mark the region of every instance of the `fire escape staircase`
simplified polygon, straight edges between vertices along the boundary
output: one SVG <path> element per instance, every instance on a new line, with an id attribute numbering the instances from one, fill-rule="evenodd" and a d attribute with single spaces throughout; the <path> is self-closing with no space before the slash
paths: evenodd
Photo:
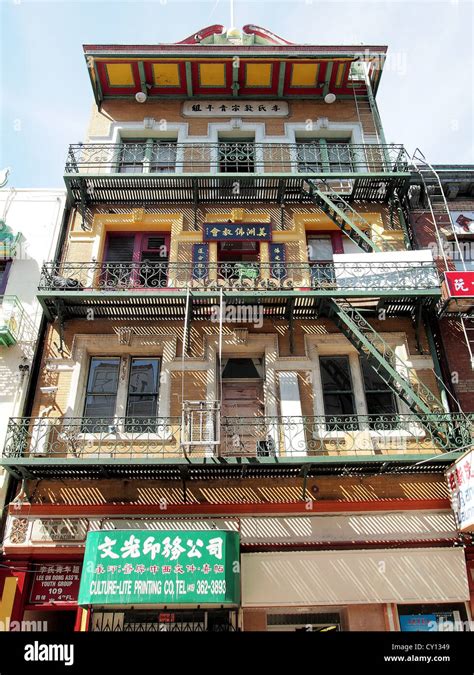
<path id="1" fill-rule="evenodd" d="M 366 252 L 380 252 L 379 248 L 363 230 L 370 230 L 370 225 L 343 197 L 336 192 L 332 191 L 330 196 L 325 192 L 318 188 L 316 181 L 309 179 L 306 182 L 308 186 L 308 192 L 314 202 L 340 229 L 345 234 L 363 250 Z"/>
<path id="2" fill-rule="evenodd" d="M 447 450 L 453 447 L 460 447 L 466 440 L 466 435 L 462 429 L 455 428 L 448 413 L 444 417 L 445 410 L 442 403 L 427 386 L 420 382 L 414 369 L 406 365 L 370 324 L 356 307 L 346 300 L 329 299 L 326 304 L 326 314 L 333 320 L 340 330 L 399 398 L 403 400 L 425 429 L 439 444 L 442 449 Z"/>

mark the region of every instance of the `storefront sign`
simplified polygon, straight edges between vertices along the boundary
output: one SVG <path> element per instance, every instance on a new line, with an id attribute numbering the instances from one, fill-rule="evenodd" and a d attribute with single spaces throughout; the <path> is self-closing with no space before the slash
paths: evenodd
<path id="1" fill-rule="evenodd" d="M 76 542 L 85 541 L 87 534 L 89 523 L 87 519 L 75 519 L 65 518 L 63 519 L 55 518 L 53 519 L 35 519 L 33 522 L 31 537 L 32 542 Z"/>
<path id="2" fill-rule="evenodd" d="M 193 101 L 187 101 L 183 103 L 182 113 L 186 116 L 191 116 L 200 117 L 204 116 L 219 117 L 283 117 L 289 115 L 288 103 L 280 101 L 255 101 L 251 100 L 239 102 L 224 100 L 204 100 L 199 102 Z"/>
<path id="3" fill-rule="evenodd" d="M 30 596 L 30 602 L 34 604 L 56 602 L 77 602 L 81 573 L 81 566 L 76 563 L 64 563 L 62 564 L 48 564 L 40 565 L 38 571 L 34 574 Z"/>
<path id="4" fill-rule="evenodd" d="M 455 515 L 459 530 L 465 532 L 474 531 L 474 448 L 461 457 L 450 467 L 446 473 L 451 500 L 452 508 Z"/>
<path id="5" fill-rule="evenodd" d="M 404 615 L 399 616 L 400 628 L 402 632 L 414 632 L 437 631 L 437 617 L 433 614 L 426 614 L 424 615 Z"/>
<path id="6" fill-rule="evenodd" d="M 109 530 L 88 533 L 78 603 L 82 605 L 191 604 L 221 604 L 233 605 L 239 603 L 240 593 L 239 534 L 235 532 L 216 530 L 164 530 L 160 531 L 140 530 Z"/>
<path id="7" fill-rule="evenodd" d="M 453 297 L 474 297 L 474 271 L 452 271 L 448 272 L 445 272 L 445 279 L 447 288 L 450 296 Z"/>
<path id="8" fill-rule="evenodd" d="M 271 223 L 206 223 L 204 226 L 204 241 L 271 241 L 272 237 Z"/>

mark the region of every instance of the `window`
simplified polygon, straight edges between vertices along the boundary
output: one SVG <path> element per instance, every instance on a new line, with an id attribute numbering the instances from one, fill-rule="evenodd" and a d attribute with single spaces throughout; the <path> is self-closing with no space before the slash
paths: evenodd
<path id="1" fill-rule="evenodd" d="M 311 262 L 329 262 L 333 260 L 333 244 L 331 235 L 320 235 L 316 236 L 310 236 L 307 241 L 308 245 L 308 257 Z"/>
<path id="2" fill-rule="evenodd" d="M 333 257 L 334 253 L 343 253 L 342 235 L 339 231 L 334 233 L 308 236 L 307 242 L 308 250 L 308 259 L 310 263 L 311 269 L 312 284 L 314 288 L 327 288 L 329 285 L 335 287 L 335 273 L 333 261 Z"/>
<path id="3" fill-rule="evenodd" d="M 143 173 L 145 156 L 145 148 L 146 146 L 144 142 L 136 141 L 122 141 L 122 146 L 120 150 L 119 163 L 119 173 Z"/>
<path id="4" fill-rule="evenodd" d="M 353 168 L 350 145 L 350 139 L 340 140 L 330 139 L 332 140 L 327 142 L 327 148 L 330 171 L 333 172 L 343 172 L 352 171 Z"/>
<path id="5" fill-rule="evenodd" d="M 394 415 L 397 411 L 394 393 L 388 385 L 382 378 L 370 365 L 365 357 L 361 357 L 360 360 L 367 405 L 367 410 L 369 415 Z"/>
<path id="6" fill-rule="evenodd" d="M 255 150 L 254 139 L 224 140 L 219 141 L 219 171 L 225 173 L 252 173 L 255 169 Z"/>
<path id="7" fill-rule="evenodd" d="M 298 172 L 305 173 L 311 173 L 309 172 L 319 173 L 323 171 L 321 151 L 321 147 L 318 139 L 313 139 L 311 140 L 301 140 L 297 142 L 297 160 Z"/>
<path id="8" fill-rule="evenodd" d="M 174 173 L 176 164 L 177 144 L 176 142 L 168 141 L 154 141 L 151 148 L 151 152 L 150 173 Z"/>
<path id="9" fill-rule="evenodd" d="M 350 138 L 340 139 L 321 139 L 301 139 L 297 141 L 296 155 L 297 167 L 298 172 L 304 173 L 341 172 L 350 172 L 354 170 L 351 152 L 351 143 Z"/>
<path id="10" fill-rule="evenodd" d="M 177 145 L 176 141 L 149 139 L 127 139 L 122 141 L 119 153 L 119 164 L 118 171 L 121 173 L 174 173 L 176 164 Z"/>
<path id="11" fill-rule="evenodd" d="M 353 415 L 356 413 L 352 382 L 350 371 L 349 358 L 346 356 L 320 357 L 320 364 L 325 414 L 326 416 Z M 348 425 L 342 420 L 342 425 L 338 423 L 337 427 L 343 430 Z M 329 428 L 337 428 L 332 420 L 327 426 Z"/>
<path id="12" fill-rule="evenodd" d="M 160 362 L 160 358 L 142 358 L 140 357 L 131 359 L 128 387 L 126 420 L 126 431 L 152 432 L 156 431 L 156 419 L 158 407 L 159 384 Z"/>
<path id="13" fill-rule="evenodd" d="M 107 431 L 107 427 L 114 425 L 114 421 L 117 414 L 117 399 L 126 400 L 126 421 L 123 429 L 131 433 L 147 432 L 152 433 L 156 432 L 159 394 L 160 367 L 161 363 L 160 357 L 131 357 L 128 380 L 120 381 L 119 376 L 121 358 L 117 357 L 92 357 L 90 361 L 84 410 L 83 432 L 95 433 Z"/>
<path id="14" fill-rule="evenodd" d="M 169 244 L 169 236 L 159 233 L 138 233 L 108 233 L 105 251 L 105 262 L 103 269 L 102 285 L 112 287 L 135 286 L 152 289 L 166 287 L 167 283 Z"/>
<path id="15" fill-rule="evenodd" d="M 259 242 L 247 242 L 229 241 L 227 242 L 218 242 L 217 256 L 218 260 L 218 268 L 219 278 L 229 281 L 238 280 L 239 282 L 254 281 L 259 278 Z"/>
<path id="16" fill-rule="evenodd" d="M 94 357 L 91 358 L 88 378 L 87 383 L 84 416 L 86 419 L 83 426 L 83 431 L 93 431 L 96 426 L 90 418 L 98 418 L 101 425 L 112 424 L 114 418 L 116 405 L 119 377 L 120 357 Z"/>

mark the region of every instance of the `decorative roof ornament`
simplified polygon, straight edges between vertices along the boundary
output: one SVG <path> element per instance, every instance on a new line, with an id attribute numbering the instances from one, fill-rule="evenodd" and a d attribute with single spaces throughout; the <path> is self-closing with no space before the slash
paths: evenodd
<path id="1" fill-rule="evenodd" d="M 7 168 L 0 170 L 0 189 L 4 187 L 7 183 L 8 181 L 8 177 L 10 172 L 10 168 L 8 166 Z"/>
<path id="2" fill-rule="evenodd" d="M 241 30 L 235 27 L 227 29 L 222 25 L 216 24 L 202 29 L 196 33 L 175 44 L 217 44 L 222 45 L 226 44 L 261 45 L 292 45 L 295 43 L 290 42 L 266 29 L 252 24 L 245 25 Z"/>

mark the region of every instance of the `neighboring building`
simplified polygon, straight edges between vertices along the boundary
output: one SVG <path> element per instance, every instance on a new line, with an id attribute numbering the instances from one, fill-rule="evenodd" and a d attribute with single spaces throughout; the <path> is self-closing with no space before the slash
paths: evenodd
<path id="1" fill-rule="evenodd" d="M 421 248 L 431 248 L 440 270 L 450 270 L 449 278 L 444 283 L 443 300 L 439 318 L 440 354 L 445 361 L 445 377 L 464 412 L 474 412 L 474 166 L 456 166 L 444 165 L 431 167 L 419 165 L 420 179 L 410 195 L 411 226 L 416 243 Z"/>
<path id="2" fill-rule="evenodd" d="M 17 418 L 22 415 L 25 398 L 43 312 L 36 295 L 43 262 L 54 256 L 63 215 L 66 197 L 66 190 L 3 188 L 0 192 L 0 383 L 0 443 L 4 445 L 9 417 Z M 2 470 L 0 474 L 0 508 L 3 509 L 8 483 L 6 473 Z"/>
<path id="3" fill-rule="evenodd" d="M 414 246 L 408 198 L 417 174 L 403 146 L 386 143 L 375 99 L 387 48 L 293 45 L 254 25 L 227 32 L 217 25 L 174 45 L 140 46 L 87 45 L 84 49 L 96 103 L 85 142 L 70 147 L 64 173 L 71 212 L 61 253 L 44 265 L 37 294 L 49 322 L 31 414 L 10 423 L 1 464 L 23 480 L 23 491 L 9 508 L 4 544 L 10 593 L 2 609 L 12 616 L 83 630 L 306 630 L 408 630 L 447 618 L 470 618 L 466 560 L 450 507 L 444 471 L 472 440 L 472 419 L 454 408 L 436 348 L 435 316 L 443 293 L 430 248 Z"/>
<path id="4" fill-rule="evenodd" d="M 449 397 L 450 409 L 456 411 L 460 408 L 471 417 L 474 410 L 474 166 L 444 165 L 430 166 L 420 158 L 417 166 L 418 174 L 414 176 L 409 198 L 411 229 L 416 246 L 430 248 L 438 266 L 443 272 L 443 297 L 437 312 L 436 333 L 436 342 L 445 381 L 453 394 Z M 473 455 L 471 451 L 462 461 L 463 471 L 456 463 L 450 474 L 450 486 L 458 495 L 455 500 L 455 511 L 466 514 L 472 512 L 474 477 Z M 474 611 L 474 543 L 472 534 L 474 527 L 472 523 L 462 527 L 471 597 L 471 611 Z M 470 477 L 465 469 L 471 466 Z"/>

